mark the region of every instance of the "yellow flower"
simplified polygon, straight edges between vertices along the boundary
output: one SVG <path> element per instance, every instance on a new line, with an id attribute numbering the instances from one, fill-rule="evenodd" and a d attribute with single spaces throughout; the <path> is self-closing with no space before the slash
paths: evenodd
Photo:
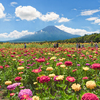
<path id="1" fill-rule="evenodd" d="M 14 61 L 17 59 L 12 59 Z"/>
<path id="2" fill-rule="evenodd" d="M 18 67 L 17 70 L 23 70 L 25 68 L 23 67 Z"/>
<path id="3" fill-rule="evenodd" d="M 60 67 L 65 68 L 67 66 L 63 64 L 64 65 L 60 65 Z"/>
<path id="4" fill-rule="evenodd" d="M 33 83 L 34 85 L 38 83 L 36 82 Z"/>
<path id="5" fill-rule="evenodd" d="M 87 81 L 86 83 L 86 87 L 90 89 L 94 89 L 96 86 L 96 85 L 95 81 Z"/>
<path id="6" fill-rule="evenodd" d="M 16 59 L 17 58 L 20 56 L 16 55 Z"/>
<path id="7" fill-rule="evenodd" d="M 84 72 L 85 71 L 89 70 L 89 68 L 87 67 L 83 67 Z"/>
<path id="8" fill-rule="evenodd" d="M 64 54 L 67 54 L 67 52 L 64 52 Z"/>
<path id="9" fill-rule="evenodd" d="M 54 69 L 52 67 L 48 67 L 47 66 L 46 71 L 52 71 Z"/>
<path id="10" fill-rule="evenodd" d="M 7 81 L 6 80 L 5 85 L 9 85 L 13 83 L 11 81 Z"/>
<path id="11" fill-rule="evenodd" d="M 56 80 L 63 80 L 64 76 L 65 75 L 60 75 L 56 77 Z"/>
<path id="12" fill-rule="evenodd" d="M 61 58 L 64 60 L 65 60 L 65 58 Z"/>
<path id="13" fill-rule="evenodd" d="M 56 75 L 54 74 L 49 74 L 49 77 L 54 77 Z"/>
<path id="14" fill-rule="evenodd" d="M 81 88 L 80 84 L 73 83 L 75 84 L 71 84 L 73 85 L 71 86 L 74 91 L 79 91 Z"/>
<path id="15" fill-rule="evenodd" d="M 32 100 L 39 100 L 39 97 L 38 96 L 34 96 L 33 95 Z"/>
<path id="16" fill-rule="evenodd" d="M 59 59 L 59 61 L 63 61 L 63 59 Z"/>
<path id="17" fill-rule="evenodd" d="M 51 57 L 50 60 L 53 60 L 57 58 L 58 57 Z"/>

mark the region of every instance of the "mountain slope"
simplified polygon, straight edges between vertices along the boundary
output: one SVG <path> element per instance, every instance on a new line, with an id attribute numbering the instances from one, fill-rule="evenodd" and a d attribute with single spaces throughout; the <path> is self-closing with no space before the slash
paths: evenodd
<path id="1" fill-rule="evenodd" d="M 63 31 L 54 26 L 47 26 L 47 27 L 39 31 L 38 31 L 34 34 L 24 36 L 18 39 L 12 41 L 50 41 L 63 40 L 72 38 L 81 37 L 78 35 L 73 35 L 69 33 Z"/>

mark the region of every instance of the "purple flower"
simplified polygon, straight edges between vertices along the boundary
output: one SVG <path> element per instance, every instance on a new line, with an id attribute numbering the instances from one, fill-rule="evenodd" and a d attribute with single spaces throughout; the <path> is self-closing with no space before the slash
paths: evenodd
<path id="1" fill-rule="evenodd" d="M 8 85 L 7 88 L 9 90 L 13 90 L 22 83 L 13 83 L 12 85 Z"/>
<path id="2" fill-rule="evenodd" d="M 24 89 L 20 90 L 20 91 L 18 95 L 18 96 L 20 99 L 22 95 L 27 94 L 27 95 L 32 96 L 32 91 L 29 89 Z"/>
<path id="3" fill-rule="evenodd" d="M 77 64 L 77 66 L 80 66 L 80 64 Z"/>
<path id="4" fill-rule="evenodd" d="M 90 64 L 88 63 L 85 64 L 88 66 L 90 66 Z"/>

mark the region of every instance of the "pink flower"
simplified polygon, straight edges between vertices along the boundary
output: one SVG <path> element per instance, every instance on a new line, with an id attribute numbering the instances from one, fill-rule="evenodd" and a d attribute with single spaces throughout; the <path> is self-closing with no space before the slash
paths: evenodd
<path id="1" fill-rule="evenodd" d="M 39 80 L 40 83 L 46 83 L 44 82 L 48 83 L 50 81 L 50 77 L 46 76 L 41 76 Z"/>
<path id="2" fill-rule="evenodd" d="M 73 77 L 69 76 L 65 79 L 70 82 L 75 82 L 76 79 Z"/>
<path id="3" fill-rule="evenodd" d="M 71 72 L 73 72 L 77 71 L 77 69 L 75 69 Z"/>
<path id="4" fill-rule="evenodd" d="M 81 100 L 99 100 L 99 99 L 95 94 L 91 93 L 86 93 L 82 96 Z"/>
<path id="5" fill-rule="evenodd" d="M 15 95 L 15 93 L 10 93 L 10 97 L 11 96 Z"/>
<path id="6" fill-rule="evenodd" d="M 55 65 L 57 66 L 59 66 L 64 63 L 60 62 Z"/>
<path id="7" fill-rule="evenodd" d="M 68 66 L 72 66 L 72 62 L 70 61 L 65 61 L 65 65 Z"/>
<path id="8" fill-rule="evenodd" d="M 19 77 L 19 76 L 15 78 L 15 82 L 16 80 L 17 82 L 21 81 L 22 77 Z"/>
<path id="9" fill-rule="evenodd" d="M 83 80 L 88 79 L 88 77 L 84 77 L 82 78 Z"/>
<path id="10" fill-rule="evenodd" d="M 36 59 L 36 61 L 42 63 L 40 62 L 45 62 L 45 59 L 43 58 L 38 58 L 40 59 Z"/>
<path id="11" fill-rule="evenodd" d="M 33 69 L 32 72 L 37 73 L 41 72 L 42 71 L 39 67 L 38 69 Z"/>
<path id="12" fill-rule="evenodd" d="M 100 70 L 100 64 L 99 63 L 96 63 L 91 65 L 92 67 L 92 69 L 95 69 L 93 70 L 98 69 Z"/>
<path id="13" fill-rule="evenodd" d="M 28 94 L 25 94 L 21 96 L 20 99 L 21 100 L 28 100 L 26 99 L 30 98 Z"/>
<path id="14" fill-rule="evenodd" d="M 0 69 L 3 69 L 3 66 L 0 66 Z"/>
<path id="15" fill-rule="evenodd" d="M 20 92 L 18 93 L 18 97 L 21 98 L 22 98 L 23 95 L 32 96 L 33 95 L 31 90 L 29 89 L 24 89 L 20 90 Z"/>

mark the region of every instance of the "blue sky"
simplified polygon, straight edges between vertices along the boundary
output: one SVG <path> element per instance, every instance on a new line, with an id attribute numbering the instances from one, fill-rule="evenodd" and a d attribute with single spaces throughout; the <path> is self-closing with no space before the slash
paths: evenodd
<path id="1" fill-rule="evenodd" d="M 66 32 L 73 34 L 77 34 L 82 36 L 85 34 L 100 33 L 100 0 L 0 0 L 0 41 L 10 40 L 22 37 L 23 36 L 29 34 L 35 34 L 35 32 L 41 30 L 46 27 L 51 25 L 55 26 L 60 29 Z"/>

